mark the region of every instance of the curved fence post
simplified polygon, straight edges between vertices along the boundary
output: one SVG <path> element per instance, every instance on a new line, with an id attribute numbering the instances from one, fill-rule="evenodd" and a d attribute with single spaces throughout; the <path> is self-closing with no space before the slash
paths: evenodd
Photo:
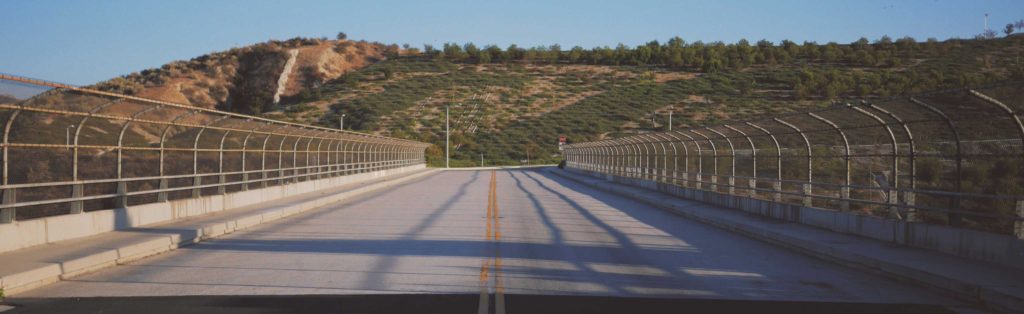
<path id="1" fill-rule="evenodd" d="M 346 136 L 339 144 L 339 150 L 337 160 L 337 170 L 339 171 L 339 175 L 346 175 L 350 172 L 348 172 L 351 157 L 348 150 L 351 144 L 351 140 Z"/>
<path id="2" fill-rule="evenodd" d="M 998 100 L 974 90 L 969 90 L 970 94 L 998 107 L 1004 111 L 1016 125 L 1017 132 L 1022 142 L 1021 158 L 1024 158 L 1024 126 L 1017 112 L 1010 107 L 1004 104 Z M 1020 198 L 1015 201 L 1015 211 L 1017 220 L 1014 223 L 1014 232 L 1017 237 L 1024 240 L 1024 198 Z"/>
<path id="3" fill-rule="evenodd" d="M 636 147 L 638 151 L 637 160 L 639 162 L 638 167 L 637 178 L 647 178 L 649 171 L 651 167 L 649 158 L 650 154 L 648 149 L 646 143 L 640 135 L 634 135 L 627 138 L 632 142 Z"/>
<path id="4" fill-rule="evenodd" d="M 158 202 L 164 202 L 169 200 L 167 189 L 169 188 L 169 183 L 166 177 L 165 165 L 166 151 L 166 138 L 171 128 L 182 119 L 186 118 L 195 114 L 197 111 L 187 111 L 175 117 L 164 129 L 161 134 L 159 146 L 159 189 L 162 191 L 158 193 L 157 198 Z"/>
<path id="5" fill-rule="evenodd" d="M 603 140 L 601 142 L 607 153 L 604 159 L 605 169 L 607 169 L 607 173 L 611 175 L 615 175 L 617 170 L 615 162 L 618 152 L 616 146 L 609 140 Z"/>
<path id="6" fill-rule="evenodd" d="M 583 145 L 579 148 L 571 147 L 563 147 L 563 151 L 571 156 L 567 162 L 567 166 L 580 168 L 593 171 L 594 167 L 595 159 L 597 155 L 595 148 L 587 145 Z"/>
<path id="7" fill-rule="evenodd" d="M 673 150 L 673 154 L 672 173 L 673 174 L 669 175 L 668 170 L 668 157 L 667 150 L 665 151 L 663 159 L 664 168 L 662 174 L 665 179 L 665 181 L 674 184 L 678 183 L 677 176 L 678 156 L 677 158 L 678 151 L 676 145 L 669 136 L 664 133 L 655 133 L 651 135 L 658 137 L 661 141 L 663 149 L 664 149 L 664 142 L 668 142 Z"/>
<path id="8" fill-rule="evenodd" d="M 776 178 L 772 182 L 772 190 L 774 191 L 772 199 L 776 202 L 781 202 L 782 198 L 781 193 L 782 167 L 782 151 L 781 146 L 774 134 L 765 128 L 747 121 L 745 124 L 759 130 L 767 135 L 772 141 L 776 149 Z"/>
<path id="9" fill-rule="evenodd" d="M 278 173 L 277 178 L 278 185 L 284 185 L 285 183 L 284 179 L 285 175 L 285 171 L 283 167 L 284 151 L 284 144 L 287 140 L 292 134 L 287 135 L 283 136 L 280 143 L 277 151 L 278 155 L 277 161 L 278 161 L 277 169 L 276 169 Z M 295 139 L 298 141 L 298 138 Z"/>
<path id="10" fill-rule="evenodd" d="M 629 175 L 627 160 L 628 155 L 626 149 L 626 144 L 622 141 L 618 139 L 613 139 L 612 142 L 615 146 L 618 152 L 618 155 L 616 159 L 617 169 L 618 167 L 617 175 L 625 177 Z"/>
<path id="11" fill-rule="evenodd" d="M 606 165 L 608 155 L 610 154 L 608 148 L 605 143 L 601 142 L 596 142 L 591 144 L 595 151 L 592 168 L 596 171 L 604 173 L 608 173 Z M 575 145 L 582 145 L 580 144 L 572 144 Z"/>
<path id="12" fill-rule="evenodd" d="M 619 165 L 619 175 L 621 176 L 628 177 L 630 172 L 629 171 L 629 165 L 628 163 L 629 153 L 633 151 L 631 149 L 627 150 L 629 148 L 625 142 L 616 138 L 613 142 L 618 150 L 617 164 Z"/>
<path id="13" fill-rule="evenodd" d="M 705 127 L 705 129 L 722 137 L 727 143 L 730 149 L 731 159 L 730 170 L 730 174 L 728 179 L 727 177 L 727 183 L 728 185 L 727 190 L 729 195 L 735 195 L 736 158 L 735 149 L 733 144 L 731 140 L 724 134 L 720 132 L 709 127 Z"/>
<path id="14" fill-rule="evenodd" d="M 1010 117 L 1011 121 L 1015 123 L 1018 135 L 1021 139 L 1022 147 L 1024 147 L 1024 124 L 1018 116 L 1017 112 L 1010 107 L 996 99 L 974 90 L 969 90 L 969 93 L 974 96 L 998 107 L 1006 114 Z M 1022 157 L 1024 157 L 1024 150 L 1022 150 Z"/>
<path id="15" fill-rule="evenodd" d="M 385 151 L 386 143 L 376 143 L 375 154 L 375 164 L 373 169 L 374 171 L 378 170 L 383 169 L 385 163 L 386 157 Z"/>
<path id="16" fill-rule="evenodd" d="M 9 140 L 11 131 L 11 127 L 22 110 L 15 110 L 8 118 L 4 127 L 4 131 L 2 153 L 3 162 L 2 177 L 2 185 L 6 187 L 9 183 Z M 0 224 L 13 223 L 16 219 L 16 208 L 11 207 L 0 209 Z M 2 201 L 0 204 L 7 205 L 12 205 L 16 203 L 16 189 L 12 188 L 4 188 L 2 194 Z"/>
<path id="17" fill-rule="evenodd" d="M 267 144 L 272 136 L 273 138 L 273 133 L 284 126 L 278 126 L 271 134 L 267 134 L 263 141 L 261 150 L 260 181 L 260 186 L 263 188 L 267 187 L 269 183 L 268 176 L 269 178 L 268 172 L 266 168 L 266 162 Z M 282 137 L 282 143 L 283 143 L 285 135 L 277 135 Z M 280 148 L 277 150 L 280 151 Z"/>
<path id="18" fill-rule="evenodd" d="M 642 134 L 640 138 L 647 141 L 644 143 L 651 144 L 654 154 L 648 158 L 653 159 L 653 162 L 649 162 L 649 166 L 651 169 L 652 180 L 657 181 L 662 181 L 664 178 L 665 163 L 661 163 L 661 167 L 659 169 L 657 149 L 659 145 L 662 150 L 662 156 L 667 158 L 667 151 L 663 143 L 659 142 L 657 138 L 650 134 Z M 659 176 L 659 170 L 662 170 L 662 174 Z"/>
<path id="19" fill-rule="evenodd" d="M 336 174 L 334 166 L 337 161 L 332 161 L 332 153 L 336 152 L 339 139 L 332 139 L 328 144 L 326 156 L 327 156 L 326 165 L 326 171 L 329 177 L 334 177 Z"/>
<path id="20" fill-rule="evenodd" d="M 318 179 L 322 179 L 323 170 L 321 164 L 322 145 L 325 139 L 326 138 L 322 137 L 318 139 L 318 144 L 316 148 L 316 156 L 314 159 L 315 163 L 315 167 L 314 178 Z"/>
<path id="21" fill-rule="evenodd" d="M 683 176 L 682 186 L 687 187 L 690 185 L 690 166 L 689 159 L 690 159 L 688 146 L 684 140 L 674 135 L 685 135 L 678 132 L 677 130 L 673 132 L 666 133 L 671 137 L 676 140 L 682 145 L 683 149 Z M 678 173 L 675 175 L 679 178 L 678 167 L 676 171 Z M 692 143 L 692 138 L 687 137 Z"/>
<path id="22" fill-rule="evenodd" d="M 810 142 L 805 133 L 796 126 L 778 118 L 773 118 L 773 120 L 791 129 L 801 136 L 805 144 L 807 157 L 807 182 L 801 185 L 802 203 L 803 205 L 808 207 L 812 206 L 813 180 L 813 156 Z"/>
<path id="23" fill-rule="evenodd" d="M 901 204 L 905 205 L 906 217 L 906 221 L 917 221 L 915 205 L 916 196 L 914 191 L 917 189 L 916 166 L 916 148 L 914 136 L 909 127 L 908 123 L 897 115 L 881 107 L 871 103 L 863 103 L 867 106 L 886 115 L 898 123 L 903 129 L 908 141 L 909 159 L 909 180 L 910 186 L 909 190 L 903 191 L 897 190 Z"/>
<path id="24" fill-rule="evenodd" d="M 355 158 L 354 169 L 353 173 L 363 173 L 366 166 L 366 156 L 365 151 L 366 147 L 366 143 L 362 141 L 358 141 L 354 144 L 358 145 L 358 146 L 353 153 Z"/>
<path id="25" fill-rule="evenodd" d="M 348 149 L 347 155 L 349 160 L 348 165 L 348 169 L 346 174 L 353 174 L 358 173 L 359 169 L 358 170 L 360 159 L 360 154 L 358 154 L 358 147 L 363 144 L 355 138 L 353 138 Z"/>
<path id="26" fill-rule="evenodd" d="M 622 168 L 622 176 L 627 177 L 631 177 L 633 172 L 633 168 L 635 164 L 633 156 L 634 152 L 634 147 L 625 138 L 619 138 L 614 140 L 618 144 L 621 149 L 621 156 L 620 160 Z"/>
<path id="27" fill-rule="evenodd" d="M 307 139 L 306 135 L 312 132 L 308 130 L 297 136 L 295 141 L 292 146 L 291 155 L 292 155 L 291 172 L 291 177 L 289 181 L 292 183 L 296 183 L 299 182 L 299 167 L 297 163 L 297 156 L 299 149 L 299 144 L 303 139 Z"/>
<path id="28" fill-rule="evenodd" d="M 713 160 L 713 170 L 711 178 L 711 190 L 716 191 L 719 189 L 718 178 L 719 177 L 718 160 L 719 155 L 717 151 L 717 148 L 713 141 L 707 136 L 690 128 L 688 131 L 697 135 L 705 139 L 709 144 L 712 150 Z"/>
<path id="29" fill-rule="evenodd" d="M 681 140 L 673 135 L 672 132 L 667 132 L 665 133 L 660 133 L 663 138 L 670 144 L 673 149 L 673 164 L 672 168 L 671 183 L 678 185 L 679 183 L 679 169 L 678 165 L 679 153 L 675 142 L 678 141 L 682 144 Z M 684 151 L 687 150 L 684 143 Z"/>
<path id="30" fill-rule="evenodd" d="M 664 171 L 667 169 L 665 160 L 663 159 L 667 158 L 667 150 L 663 142 L 662 142 L 656 137 L 651 134 L 646 134 L 645 136 L 648 140 L 651 146 L 654 153 L 652 157 L 653 161 L 653 171 L 652 173 L 654 181 L 664 181 L 665 177 Z M 662 152 L 661 157 L 662 161 L 660 165 L 659 164 L 658 147 L 660 147 Z"/>
<path id="31" fill-rule="evenodd" d="M 224 132 L 220 141 L 218 151 L 218 182 L 217 191 L 218 195 L 222 195 L 226 194 L 226 176 L 224 173 L 224 145 L 228 137 L 231 133 L 230 129 L 229 131 Z"/>
<path id="32" fill-rule="evenodd" d="M 887 182 L 889 186 L 882 186 L 886 192 L 886 202 L 889 206 L 890 213 L 895 217 L 899 219 L 906 219 L 900 212 L 898 199 L 899 183 L 899 163 L 898 142 L 893 131 L 885 120 L 878 116 L 861 108 L 854 106 L 850 104 L 846 104 L 847 107 L 870 118 L 875 121 L 886 131 L 889 136 L 892 150 L 891 159 L 891 168 L 892 176 L 891 183 Z M 879 182 L 880 187 L 883 184 Z"/>
<path id="33" fill-rule="evenodd" d="M 581 147 L 577 148 L 570 146 L 566 146 L 562 148 L 567 157 L 567 166 L 580 168 L 590 170 L 592 170 L 593 156 L 594 152 L 587 145 L 582 145 Z"/>
<path id="34" fill-rule="evenodd" d="M 951 198 L 950 207 L 950 213 L 946 215 L 948 220 L 951 225 L 958 226 L 961 224 L 961 215 L 956 212 L 959 212 L 962 200 L 961 196 L 963 192 L 963 162 L 962 143 L 961 136 L 952 119 L 943 111 L 929 104 L 910 96 L 910 102 L 923 108 L 939 116 L 950 130 L 955 142 L 955 154 L 954 158 L 955 164 L 955 196 Z"/>
<path id="35" fill-rule="evenodd" d="M 313 169 L 311 165 L 311 160 L 310 156 L 311 152 L 311 145 L 312 141 L 317 138 L 315 136 L 316 132 L 312 132 L 311 136 L 308 140 L 305 147 L 304 154 L 304 162 L 303 169 L 304 169 L 302 177 L 306 182 L 312 179 L 312 173 Z"/>
<path id="36" fill-rule="evenodd" d="M 648 149 L 648 144 L 645 140 L 643 136 L 639 135 L 633 137 L 633 139 L 638 146 L 643 148 L 641 155 L 641 174 L 640 178 L 649 178 L 650 174 L 654 167 L 651 164 L 651 150 Z"/>
<path id="37" fill-rule="evenodd" d="M 748 186 L 748 196 L 753 197 L 757 197 L 757 179 L 758 175 L 757 168 L 757 149 L 752 139 L 744 132 L 732 126 L 728 125 L 724 125 L 722 126 L 737 133 L 744 137 L 747 141 L 751 148 L 752 168 L 752 178 L 748 179 L 747 188 Z M 735 153 L 734 158 L 735 160 Z"/>
<path id="38" fill-rule="evenodd" d="M 580 159 L 585 159 L 585 157 L 580 156 L 576 154 L 575 150 L 572 149 L 572 146 L 568 145 L 564 145 L 559 148 L 562 159 L 565 163 L 565 167 L 573 167 L 578 165 L 577 160 Z M 582 165 L 582 161 L 578 164 Z"/>
<path id="39" fill-rule="evenodd" d="M 596 159 L 598 158 L 599 153 L 594 145 L 581 145 L 577 148 L 568 144 L 561 148 L 563 153 L 566 157 L 566 167 L 572 167 L 590 170 L 595 170 Z"/>
<path id="40" fill-rule="evenodd" d="M 193 153 L 193 182 L 192 197 L 197 198 L 201 196 L 201 192 L 202 178 L 199 174 L 198 167 L 199 143 L 201 136 L 208 127 L 230 117 L 225 115 L 211 121 L 202 125 L 194 138 L 192 151 Z"/>
<path id="41" fill-rule="evenodd" d="M 694 188 L 699 189 L 703 189 L 703 180 L 702 176 L 703 172 L 703 161 L 702 163 L 703 154 L 702 149 L 697 141 L 691 136 L 680 131 L 674 132 L 687 138 L 690 142 L 694 144 L 697 151 L 697 162 L 698 170 L 695 176 L 694 184 Z M 690 182 L 689 157 L 687 153 L 687 157 L 684 164 L 685 169 L 686 173 L 684 179 L 686 182 Z M 688 148 L 687 150 L 684 142 L 684 149 L 688 153 Z"/>
<path id="42" fill-rule="evenodd" d="M 374 171 L 380 170 L 384 168 L 386 157 L 386 149 L 387 143 L 375 143 L 373 151 L 374 161 L 374 165 L 372 169 Z"/>
<path id="43" fill-rule="evenodd" d="M 84 115 L 75 128 L 75 131 L 72 143 L 72 181 L 77 182 L 72 187 L 72 197 L 76 198 L 80 198 L 84 196 L 84 184 L 77 183 L 79 180 L 79 159 L 80 147 L 79 142 L 81 131 L 92 116 L 101 110 L 119 102 L 123 101 L 123 99 L 117 99 L 97 106 L 91 109 L 85 117 Z M 81 213 L 84 211 L 84 202 L 80 200 L 75 201 L 70 203 L 70 214 Z"/>
<path id="44" fill-rule="evenodd" d="M 386 146 L 386 168 L 389 169 L 395 167 L 396 163 L 395 150 L 396 144 L 394 143 L 388 143 Z"/>
<path id="45" fill-rule="evenodd" d="M 364 142 L 362 151 L 363 161 L 362 168 L 361 172 L 363 173 L 370 172 L 372 167 L 373 161 L 374 156 L 373 155 L 374 143 L 370 142 Z"/>
<path id="46" fill-rule="evenodd" d="M 612 141 L 604 140 L 603 144 L 608 155 L 604 159 L 605 167 L 608 171 L 608 175 L 609 174 L 615 175 L 617 171 L 617 166 L 616 162 L 619 151 L 616 145 Z"/>
<path id="47" fill-rule="evenodd" d="M 573 155 L 573 159 L 572 166 L 593 171 L 597 171 L 596 164 L 597 166 L 597 160 L 600 153 L 598 148 L 592 145 L 582 145 L 578 148 L 574 147 L 568 147 L 564 148 L 566 152 L 571 152 Z"/>
<path id="48" fill-rule="evenodd" d="M 124 135 L 131 124 L 139 117 L 147 112 L 163 108 L 162 104 L 155 106 L 146 108 L 135 113 L 123 123 L 118 135 L 116 147 L 117 147 L 116 164 L 116 177 L 118 180 L 116 189 L 118 196 L 115 200 L 115 207 L 123 208 L 128 206 L 128 197 L 126 193 L 128 192 L 127 182 L 123 181 L 123 155 L 124 147 L 123 143 Z"/>
<path id="49" fill-rule="evenodd" d="M 366 147 L 368 148 L 365 153 L 366 161 L 363 172 L 370 172 L 374 170 L 376 159 L 376 154 L 377 144 L 372 142 L 367 142 Z"/>
<path id="50" fill-rule="evenodd" d="M 650 167 L 650 164 L 648 158 L 650 154 L 648 149 L 645 143 L 638 137 L 634 136 L 632 137 L 628 137 L 625 139 L 629 141 L 637 148 L 636 163 L 636 169 L 635 173 L 637 178 L 645 178 Z"/>
<path id="51" fill-rule="evenodd" d="M 808 115 L 830 126 L 840 135 L 844 145 L 844 153 L 843 157 L 844 161 L 844 182 L 840 189 L 840 211 L 848 211 L 850 208 L 850 201 L 851 172 L 850 147 L 849 142 L 845 132 L 836 124 L 832 121 L 812 112 L 808 112 Z"/>
<path id="52" fill-rule="evenodd" d="M 600 161 L 601 166 L 604 171 L 609 174 L 614 174 L 613 161 L 614 156 L 615 152 L 614 147 L 610 143 L 606 142 L 602 142 L 600 146 L 603 152 L 603 156 Z"/>
<path id="53" fill-rule="evenodd" d="M 241 183 L 240 190 L 245 191 L 249 189 L 249 177 L 247 167 L 247 144 L 249 140 L 255 132 L 259 127 L 257 126 L 247 133 L 242 142 L 241 157 Z"/>

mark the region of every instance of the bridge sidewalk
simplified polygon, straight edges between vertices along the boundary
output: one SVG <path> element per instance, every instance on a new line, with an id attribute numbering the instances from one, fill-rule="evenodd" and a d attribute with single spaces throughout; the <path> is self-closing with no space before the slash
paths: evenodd
<path id="1" fill-rule="evenodd" d="M 437 170 L 424 169 L 417 171 L 378 178 L 258 204 L 146 227 L 114 231 L 88 237 L 32 247 L 0 254 L 0 287 L 8 295 L 107 267 L 132 261 L 158 254 L 207 239 L 215 237 L 350 198 L 356 195 L 414 180 L 436 172 Z"/>
<path id="2" fill-rule="evenodd" d="M 834 262 L 942 290 L 957 297 L 979 302 L 1012 312 L 1024 310 L 1024 273 L 1002 266 L 921 249 L 913 248 L 794 223 L 775 220 L 737 210 L 724 209 L 700 202 L 682 199 L 655 191 L 550 168 L 546 171 L 593 188 L 631 198 L 678 214 L 685 217 Z"/>

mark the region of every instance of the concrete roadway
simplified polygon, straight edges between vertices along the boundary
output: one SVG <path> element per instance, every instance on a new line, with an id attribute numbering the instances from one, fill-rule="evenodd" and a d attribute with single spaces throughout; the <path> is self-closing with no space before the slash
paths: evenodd
<path id="1" fill-rule="evenodd" d="M 495 171 L 495 185 L 491 186 L 492 171 L 446 171 L 399 186 L 153 257 L 22 293 L 17 298 L 114 296 L 360 294 L 448 293 L 478 294 L 483 286 L 489 294 L 515 294 L 673 297 L 714 299 L 937 304 L 956 306 L 953 300 L 916 287 L 831 264 L 711 227 L 620 197 L 609 195 L 535 169 Z M 496 197 L 496 205 L 491 208 L 489 198 Z"/>

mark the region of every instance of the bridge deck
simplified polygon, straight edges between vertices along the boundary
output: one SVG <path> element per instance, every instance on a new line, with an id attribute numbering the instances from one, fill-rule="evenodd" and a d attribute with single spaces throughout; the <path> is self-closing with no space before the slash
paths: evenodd
<path id="1" fill-rule="evenodd" d="M 25 283 L 47 277 L 52 277 L 75 271 L 73 264 L 87 266 L 124 257 L 124 252 L 117 252 L 128 248 L 139 248 L 133 251 L 152 249 L 151 242 L 163 242 L 162 249 L 167 250 L 171 240 L 185 241 L 202 235 L 196 232 L 212 225 L 223 225 L 227 222 L 235 221 L 276 211 L 305 202 L 313 201 L 329 193 L 340 193 L 366 186 L 383 186 L 424 175 L 425 170 L 409 173 L 392 175 L 339 186 L 321 191 L 293 196 L 205 215 L 197 216 L 172 222 L 110 232 L 7 252 L 0 253 L 0 274 L 9 295 L 12 287 L 11 277 L 17 277 L 20 282 Z"/>
<path id="2" fill-rule="evenodd" d="M 957 306 L 956 301 L 926 289 L 841 267 L 692 221 L 631 200 L 601 192 L 572 181 L 536 170 L 497 170 L 492 188 L 490 171 L 447 171 L 395 187 L 149 258 L 26 292 L 17 297 L 315 294 L 479 293 L 482 286 L 488 293 L 682 297 L 755 300 L 783 300 L 945 304 Z M 496 197 L 496 209 L 489 205 L 491 196 Z"/>

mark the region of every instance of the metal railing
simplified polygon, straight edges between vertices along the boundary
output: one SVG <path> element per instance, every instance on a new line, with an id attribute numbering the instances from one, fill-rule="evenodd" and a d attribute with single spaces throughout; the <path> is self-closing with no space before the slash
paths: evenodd
<path id="1" fill-rule="evenodd" d="M 1014 83 L 980 89 L 958 89 L 890 99 L 883 101 L 836 104 L 822 109 L 753 120 L 665 132 L 642 133 L 618 138 L 570 144 L 563 148 L 568 167 L 620 176 L 655 180 L 692 188 L 809 206 L 888 217 L 908 221 L 925 221 L 1013 234 L 1024 239 L 1024 125 L 1021 121 L 1022 84 Z M 1015 105 L 1004 103 L 1000 99 L 1013 100 Z"/>
<path id="2" fill-rule="evenodd" d="M 275 120 L 20 77 L 0 74 L 0 121 L 3 125 L 2 152 L 2 201 L 0 205 L 0 223 L 33 218 L 231 192 L 316 179 L 424 164 L 425 143 Z"/>

